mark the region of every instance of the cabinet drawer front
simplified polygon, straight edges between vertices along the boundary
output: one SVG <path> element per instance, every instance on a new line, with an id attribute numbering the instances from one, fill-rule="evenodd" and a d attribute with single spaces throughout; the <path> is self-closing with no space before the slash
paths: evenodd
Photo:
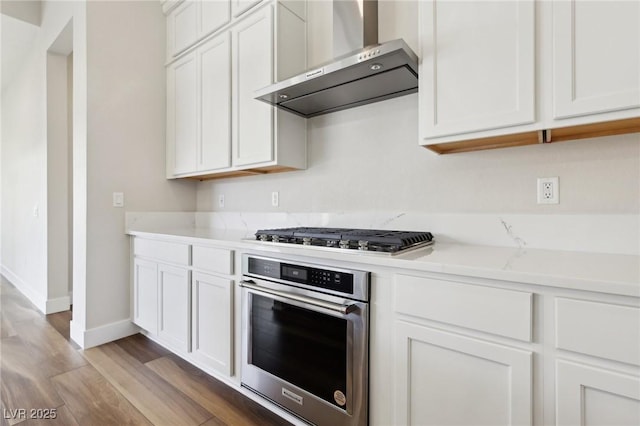
<path id="1" fill-rule="evenodd" d="M 500 289 L 404 275 L 398 275 L 396 285 L 395 309 L 397 312 L 486 332 L 525 341 L 532 341 L 532 293 Z"/>
<path id="2" fill-rule="evenodd" d="M 212 247 L 196 246 L 194 245 L 192 250 L 193 262 L 193 266 L 194 268 L 221 274 L 230 275 L 233 273 L 233 251 L 229 250 Z"/>
<path id="3" fill-rule="evenodd" d="M 636 365 L 640 365 L 640 309 L 636 307 L 564 298 L 556 298 L 556 348 L 564 349 Z"/>
<path id="4" fill-rule="evenodd" d="M 135 238 L 134 243 L 134 254 L 137 256 L 147 257 L 175 264 L 184 265 L 189 265 L 189 245 L 159 241 L 157 241 Z"/>

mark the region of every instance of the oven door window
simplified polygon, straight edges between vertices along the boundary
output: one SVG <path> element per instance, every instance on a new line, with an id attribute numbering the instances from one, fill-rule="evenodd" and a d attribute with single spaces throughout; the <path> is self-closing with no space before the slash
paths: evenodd
<path id="1" fill-rule="evenodd" d="M 342 409 L 347 408 L 342 400 L 342 405 L 336 404 L 335 395 L 337 390 L 343 395 L 347 395 L 347 389 L 348 321 L 343 319 L 295 306 L 256 294 L 251 294 L 251 303 L 250 363 L 257 367 L 301 388 Z"/>

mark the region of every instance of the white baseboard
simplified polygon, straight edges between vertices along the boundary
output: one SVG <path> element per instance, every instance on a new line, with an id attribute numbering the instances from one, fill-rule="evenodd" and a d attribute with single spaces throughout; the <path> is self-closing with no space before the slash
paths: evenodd
<path id="1" fill-rule="evenodd" d="M 42 313 L 46 313 L 47 309 L 47 301 L 45 297 L 34 290 L 31 287 L 12 271 L 4 265 L 0 265 L 0 273 L 12 284 L 26 297 L 35 305 L 37 309 L 41 311 Z"/>
<path id="2" fill-rule="evenodd" d="M 46 300 L 46 314 L 49 314 L 58 312 L 69 311 L 71 303 L 71 299 L 67 296 L 51 299 Z"/>
<path id="3" fill-rule="evenodd" d="M 128 319 L 86 330 L 82 330 L 78 328 L 77 323 L 71 320 L 70 327 L 70 336 L 72 340 L 82 348 L 86 349 L 108 343 L 137 333 L 141 330 Z"/>
<path id="4" fill-rule="evenodd" d="M 12 271 L 4 265 L 0 265 L 0 273 L 10 282 L 26 297 L 35 305 L 38 310 L 44 314 L 48 314 L 66 311 L 70 309 L 71 300 L 70 296 L 64 296 L 56 298 L 48 299 L 35 291 L 31 287 Z"/>

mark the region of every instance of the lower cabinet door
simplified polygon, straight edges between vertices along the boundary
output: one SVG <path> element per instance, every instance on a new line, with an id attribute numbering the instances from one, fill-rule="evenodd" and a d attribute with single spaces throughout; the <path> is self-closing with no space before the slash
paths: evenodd
<path id="1" fill-rule="evenodd" d="M 557 426 L 582 425 L 598 425 L 635 426 L 640 425 L 640 378 L 612 371 L 579 364 L 558 359 L 556 363 L 556 422 Z"/>
<path id="2" fill-rule="evenodd" d="M 532 352 L 508 347 L 401 321 L 396 321 L 395 388 L 396 392 L 395 411 L 395 423 L 406 425 L 530 425 L 532 421 Z"/>
<path id="3" fill-rule="evenodd" d="M 188 351 L 190 347 L 190 279 L 189 281 L 190 271 L 185 269 L 159 264 L 158 269 L 159 311 L 159 319 L 158 336 L 168 344 L 180 350 Z"/>
<path id="4" fill-rule="evenodd" d="M 135 258 L 134 264 L 133 322 L 143 329 L 153 334 L 157 334 L 158 324 L 158 267 L 156 263 L 149 261 Z"/>
<path id="5" fill-rule="evenodd" d="M 192 354 L 194 358 L 221 373 L 231 375 L 233 371 L 233 340 L 232 336 L 233 294 L 233 281 L 228 279 L 197 272 L 193 272 L 192 308 Z"/>

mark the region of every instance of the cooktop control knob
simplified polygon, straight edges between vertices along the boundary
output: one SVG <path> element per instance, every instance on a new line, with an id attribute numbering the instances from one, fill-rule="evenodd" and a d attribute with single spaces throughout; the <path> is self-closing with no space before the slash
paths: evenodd
<path id="1" fill-rule="evenodd" d="M 311 240 L 313 240 L 309 237 L 303 237 L 303 245 L 311 245 Z"/>
<path id="2" fill-rule="evenodd" d="M 365 240 L 359 240 L 358 242 L 358 246 L 359 250 L 368 250 L 368 246 L 369 242 Z"/>
<path id="3" fill-rule="evenodd" d="M 278 242 L 280 241 L 280 237 L 277 235 L 273 235 L 272 237 L 272 241 L 277 243 Z"/>
<path id="4" fill-rule="evenodd" d="M 350 247 L 350 240 L 340 240 L 340 244 L 339 242 L 340 248 L 345 249 L 349 249 Z"/>

